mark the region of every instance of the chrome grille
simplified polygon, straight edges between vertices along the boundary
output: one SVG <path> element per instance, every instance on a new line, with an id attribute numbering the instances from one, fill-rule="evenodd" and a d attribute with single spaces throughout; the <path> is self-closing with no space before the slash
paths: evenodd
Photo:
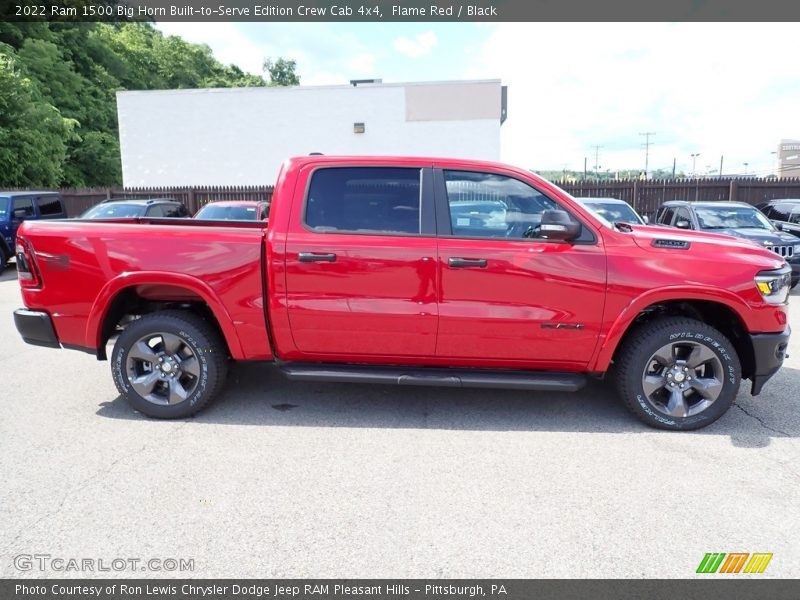
<path id="1" fill-rule="evenodd" d="M 766 248 L 774 252 L 780 256 L 787 259 L 792 257 L 794 253 L 794 245 L 782 245 L 780 246 L 766 246 Z"/>

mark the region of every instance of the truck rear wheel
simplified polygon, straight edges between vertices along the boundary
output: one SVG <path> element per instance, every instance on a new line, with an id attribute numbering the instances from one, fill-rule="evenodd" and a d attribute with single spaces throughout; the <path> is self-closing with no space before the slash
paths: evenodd
<path id="1" fill-rule="evenodd" d="M 134 321 L 123 330 L 114 347 L 111 364 L 113 378 L 117 388 L 133 408 L 150 417 L 170 419 L 188 417 L 203 409 L 219 392 L 224 384 L 227 372 L 227 355 L 225 345 L 217 331 L 201 318 L 189 312 L 169 310 L 150 314 Z"/>
<path id="2" fill-rule="evenodd" d="M 629 410 L 644 423 L 657 428 L 673 430 L 690 430 L 705 427 L 720 418 L 731 406 L 738 392 L 741 375 L 740 360 L 731 342 L 718 330 L 697 320 L 680 317 L 668 317 L 646 323 L 632 332 L 615 359 L 617 389 Z"/>

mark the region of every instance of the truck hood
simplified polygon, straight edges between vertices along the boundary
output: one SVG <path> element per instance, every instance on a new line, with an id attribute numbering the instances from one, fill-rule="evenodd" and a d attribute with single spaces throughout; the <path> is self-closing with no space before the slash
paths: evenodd
<path id="1" fill-rule="evenodd" d="M 754 240 L 722 234 L 682 230 L 674 228 L 640 225 L 630 225 L 630 231 L 635 243 L 642 249 L 657 252 L 689 252 L 701 254 L 711 253 L 716 256 L 727 253 L 733 261 L 738 258 L 751 263 L 757 263 L 764 269 L 778 269 L 785 263 L 783 259 L 764 247 L 764 242 L 754 243 Z M 769 242 L 774 239 L 779 243 L 784 243 L 780 237 L 774 236 Z"/>

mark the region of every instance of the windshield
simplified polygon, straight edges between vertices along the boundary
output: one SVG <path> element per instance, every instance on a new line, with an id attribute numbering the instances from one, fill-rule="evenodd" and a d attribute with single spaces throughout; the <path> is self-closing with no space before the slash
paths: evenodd
<path id="1" fill-rule="evenodd" d="M 645 224 L 639 216 L 628 204 L 597 202 L 592 202 L 585 202 L 585 205 L 591 210 L 604 218 L 611 223 L 618 222 L 637 224 Z"/>
<path id="2" fill-rule="evenodd" d="M 698 207 L 695 209 L 700 229 L 708 230 L 721 229 L 754 228 L 772 231 L 775 229 L 769 220 L 759 211 L 754 208 L 746 207 Z"/>
<path id="3" fill-rule="evenodd" d="M 0 197 L 0 217 L 4 217 L 7 215 L 8 209 L 9 199 L 6 197 Z"/>
<path id="4" fill-rule="evenodd" d="M 141 216 L 144 207 L 142 205 L 121 203 L 110 203 L 94 206 L 81 215 L 81 218 L 109 218 L 132 217 Z"/>
<path id="5" fill-rule="evenodd" d="M 199 211 L 194 217 L 198 219 L 213 220 L 257 220 L 257 215 L 256 206 L 220 206 L 212 204 L 208 204 Z"/>

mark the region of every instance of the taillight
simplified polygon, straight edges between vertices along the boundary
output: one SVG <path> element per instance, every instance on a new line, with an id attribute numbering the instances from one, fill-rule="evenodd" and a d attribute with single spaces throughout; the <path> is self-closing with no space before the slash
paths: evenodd
<path id="1" fill-rule="evenodd" d="M 18 277 L 21 287 L 30 288 L 37 288 L 41 286 L 41 283 L 33 257 L 33 253 L 29 244 L 24 240 L 18 238 L 16 242 L 16 260 Z"/>

